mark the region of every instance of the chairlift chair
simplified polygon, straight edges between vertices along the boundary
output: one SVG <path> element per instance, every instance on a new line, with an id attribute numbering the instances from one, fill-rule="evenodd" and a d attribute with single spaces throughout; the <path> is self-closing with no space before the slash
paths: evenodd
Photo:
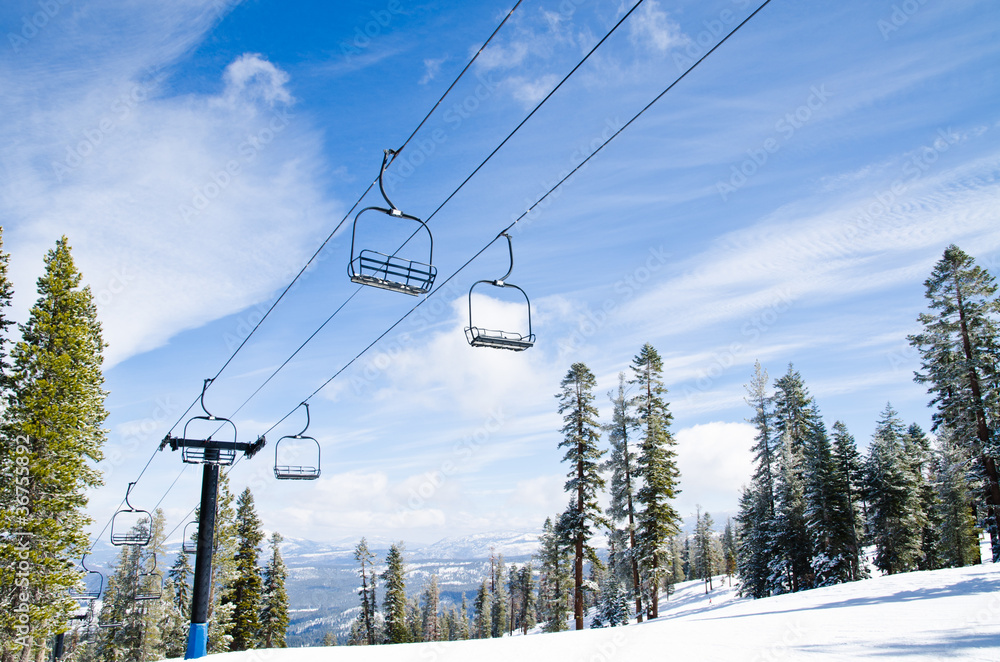
<path id="1" fill-rule="evenodd" d="M 96 600 L 100 597 L 103 590 L 104 580 L 104 575 L 96 570 L 91 570 L 85 565 L 86 554 L 84 554 L 81 560 L 81 566 L 85 573 L 81 581 L 84 589 L 79 591 L 71 590 L 70 597 L 80 601 L 92 601 Z"/>
<path id="2" fill-rule="evenodd" d="M 129 501 L 129 495 L 136 482 L 130 482 L 126 493 L 125 502 L 127 508 L 121 509 L 113 515 L 111 527 L 111 541 L 113 545 L 118 546 L 134 545 L 145 546 L 150 542 L 153 522 L 153 517 L 148 511 L 134 508 Z"/>
<path id="3" fill-rule="evenodd" d="M 197 538 L 199 531 L 199 521 L 191 521 L 186 524 L 183 531 L 182 549 L 182 553 L 187 554 L 197 554 Z M 189 530 L 192 525 L 195 527 L 193 532 Z"/>
<path id="4" fill-rule="evenodd" d="M 136 592 L 133 598 L 136 601 L 147 601 L 160 599 L 162 595 L 162 591 L 163 579 L 162 574 L 157 571 L 156 555 L 152 553 L 152 568 L 147 572 L 139 572 L 137 576 L 136 587 Z"/>
<path id="5" fill-rule="evenodd" d="M 274 473 L 277 480 L 313 480 L 319 478 L 321 471 L 321 448 L 319 443 L 315 438 L 304 434 L 310 425 L 309 404 L 303 402 L 307 418 L 306 425 L 299 434 L 281 437 L 275 445 L 275 458 Z M 285 458 L 296 459 L 301 453 L 306 453 L 311 457 L 315 457 L 315 465 L 296 465 L 281 462 L 282 454 Z"/>
<path id="6" fill-rule="evenodd" d="M 511 237 L 505 232 L 501 235 L 507 238 L 510 258 L 510 267 L 505 275 L 495 280 L 480 280 L 475 282 L 469 290 L 469 326 L 465 330 L 466 337 L 470 345 L 474 347 L 485 347 L 515 351 L 523 351 L 533 346 L 535 339 L 531 325 L 531 311 L 530 300 L 522 288 L 506 281 L 513 269 L 513 257 Z M 512 288 L 518 290 L 524 297 L 527 309 L 527 335 L 519 332 L 488 329 L 479 327 L 474 324 L 472 296 L 474 289 L 480 285 L 488 285 L 503 288 Z"/>
<path id="7" fill-rule="evenodd" d="M 233 464 L 237 450 L 237 430 L 235 424 L 229 419 L 211 414 L 205 406 L 204 399 L 208 385 L 212 383 L 213 379 L 205 379 L 200 401 L 204 414 L 192 417 L 185 424 L 182 435 L 184 439 L 188 439 L 188 428 L 194 421 L 207 421 L 213 424 L 218 424 L 218 428 L 204 441 L 212 442 L 212 436 L 225 428 L 231 428 L 233 437 L 231 447 L 229 447 L 228 436 L 226 441 L 210 444 L 206 447 L 183 445 L 182 450 L 182 461 L 191 464 L 201 464 L 210 462 L 225 466 Z"/>
<path id="8" fill-rule="evenodd" d="M 378 179 L 379 187 L 383 197 L 389 208 L 373 206 L 364 208 L 356 215 L 352 231 L 351 258 L 348 267 L 348 273 L 352 282 L 416 296 L 427 293 L 432 287 L 437 271 L 433 264 L 433 238 L 427 225 L 420 218 L 401 212 L 386 195 L 383 184 L 383 176 L 389 162 L 389 155 L 396 156 L 393 150 L 385 150 L 382 167 Z M 427 263 L 400 257 L 395 254 L 389 255 L 369 249 L 365 249 L 355 252 L 357 230 L 361 217 L 366 214 L 371 218 L 379 218 L 379 214 L 398 219 L 412 221 L 419 224 L 417 231 L 423 230 L 427 235 L 429 242 Z"/>

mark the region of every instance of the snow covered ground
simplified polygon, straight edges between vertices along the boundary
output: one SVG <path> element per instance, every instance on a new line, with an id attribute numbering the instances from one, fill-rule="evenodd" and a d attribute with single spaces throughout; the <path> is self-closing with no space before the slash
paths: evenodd
<path id="1" fill-rule="evenodd" d="M 1000 660 L 1000 567 L 987 563 L 979 566 L 895 575 L 759 600 L 738 599 L 728 585 L 705 595 L 702 582 L 683 583 L 669 600 L 661 600 L 659 619 L 624 627 L 488 640 L 367 647 L 312 648 L 252 651 L 209 656 L 207 662 L 324 662 L 328 661 L 377 662 L 431 660 L 442 662 L 578 661 L 593 662 L 628 660 L 770 661 L 787 660 L 829 661 L 873 658 L 882 661 L 907 660 Z"/>

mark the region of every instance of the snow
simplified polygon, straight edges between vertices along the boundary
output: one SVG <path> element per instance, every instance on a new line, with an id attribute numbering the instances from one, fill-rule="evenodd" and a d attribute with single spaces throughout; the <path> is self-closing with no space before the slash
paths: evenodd
<path id="1" fill-rule="evenodd" d="M 874 657 L 882 661 L 907 660 L 1000 660 L 1000 573 L 995 565 L 988 563 L 972 567 L 900 574 L 758 600 L 738 599 L 734 589 L 717 577 L 714 590 L 706 596 L 702 582 L 682 583 L 669 599 L 661 599 L 659 619 L 625 627 L 522 636 L 499 639 L 368 647 L 306 648 L 229 653 L 206 657 L 207 662 L 324 662 L 330 659 L 361 662 L 393 662 L 416 660 L 495 662 L 514 660 L 579 661 L 593 662 L 632 659 L 720 660 L 758 662 L 783 660 L 834 661 Z"/>

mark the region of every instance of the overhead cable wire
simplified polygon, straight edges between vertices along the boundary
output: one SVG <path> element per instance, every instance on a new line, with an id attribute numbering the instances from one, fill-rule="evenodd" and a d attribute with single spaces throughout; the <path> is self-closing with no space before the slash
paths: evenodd
<path id="1" fill-rule="evenodd" d="M 271 426 L 260 436 L 266 436 L 292 415 L 302 403 L 307 403 L 407 318 L 431 297 L 442 289 L 501 237 L 527 216 L 584 166 L 669 92 L 705 60 L 767 6 L 772 0 L 766 0 L 735 27 L 617 130 L 588 155 L 568 173 L 551 187 L 529 207 L 470 258 L 416 304 L 317 388 L 299 404 Z M 230 472 L 243 458 L 239 457 L 230 468 Z"/>
<path id="2" fill-rule="evenodd" d="M 534 107 L 520 122 L 438 206 L 427 218 L 425 223 L 429 223 L 498 152 L 535 114 L 591 56 L 628 18 L 645 0 L 638 0 L 617 22 L 589 51 Z M 232 417 L 241 410 L 323 329 L 365 286 L 359 285 L 349 297 L 303 342 L 293 352 L 282 364 L 278 366 L 254 392 L 229 415 Z M 394 256 L 419 232 L 419 228 L 409 236 L 391 256 Z M 471 60 L 466 69 L 472 64 Z M 400 150 L 396 150 L 397 157 Z"/>
<path id="3" fill-rule="evenodd" d="M 343 218 L 320 245 L 292 280 L 275 300 L 260 319 L 218 370 L 212 379 L 212 383 L 220 376 L 272 312 L 325 248 L 378 181 L 377 177 L 372 181 Z M 523 0 L 518 0 L 494 30 L 405 141 L 395 152 L 394 158 L 400 154 L 433 114 L 451 91 L 486 48 L 519 6 Z M 176 428 L 203 396 L 204 392 L 190 404 L 170 428 L 168 434 Z M 160 449 L 156 448 L 134 482 L 138 483 Z M 113 516 L 96 538 L 101 538 L 113 521 Z M 118 511 L 125 502 L 124 498 L 115 510 Z M 89 550 L 94 549 L 92 544 Z"/>
<path id="4" fill-rule="evenodd" d="M 765 0 L 760 6 L 703 55 L 594 150 L 513 221 L 463 264 L 377 337 L 301 402 L 307 403 L 363 355 L 427 301 L 431 297 L 443 288 L 501 237 L 529 214 L 624 131 L 676 86 L 682 80 L 769 4 L 772 0 Z M 280 419 L 266 431 L 264 435 L 270 432 L 295 412 L 298 406 Z"/>

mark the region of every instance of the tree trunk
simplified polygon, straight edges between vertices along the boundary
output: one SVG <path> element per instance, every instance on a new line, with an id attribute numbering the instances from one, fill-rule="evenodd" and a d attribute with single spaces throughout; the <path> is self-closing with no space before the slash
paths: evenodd
<path id="1" fill-rule="evenodd" d="M 970 363 L 969 376 L 977 427 L 977 442 L 975 451 L 980 456 L 986 475 L 985 495 L 988 513 L 987 517 L 993 519 L 993 525 L 990 531 L 993 563 L 1000 562 L 1000 486 L 995 462 L 986 452 L 989 442 L 990 433 L 987 425 L 978 375 L 971 363 L 973 358 L 967 325 L 961 289 L 956 272 L 955 283 L 963 350 L 966 360 Z"/>

